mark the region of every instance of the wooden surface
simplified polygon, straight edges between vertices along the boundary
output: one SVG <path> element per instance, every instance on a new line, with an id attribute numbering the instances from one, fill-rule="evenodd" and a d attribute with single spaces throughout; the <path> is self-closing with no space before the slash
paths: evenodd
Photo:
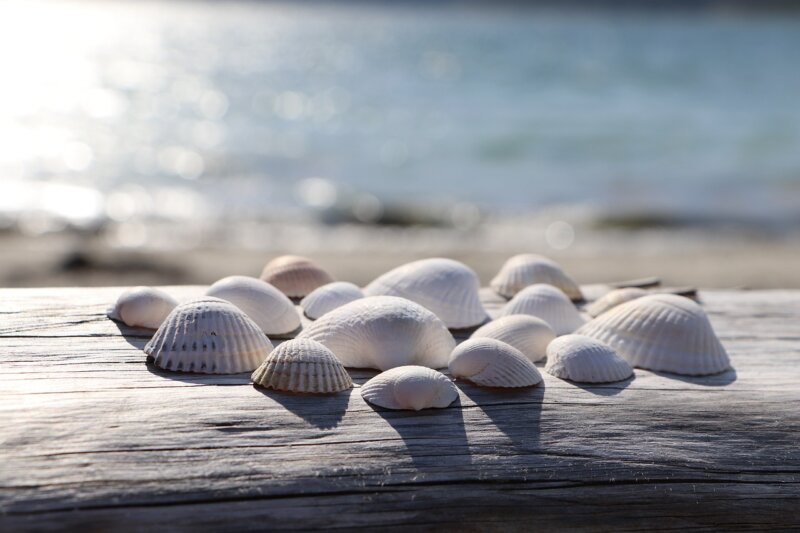
<path id="1" fill-rule="evenodd" d="M 495 391 L 459 383 L 460 400 L 448 409 L 396 413 L 367 405 L 356 389 L 333 396 L 297 396 L 259 390 L 249 384 L 248 375 L 212 376 L 165 373 L 147 366 L 142 350 L 149 333 L 118 326 L 102 314 L 121 289 L 25 289 L 0 291 L 0 531 L 72 529 L 152 531 L 156 528 L 235 530 L 414 526 L 426 529 L 574 528 L 631 531 L 646 529 L 773 529 L 800 526 L 800 291 L 747 292 L 701 292 L 701 296 L 736 370 L 710 378 L 688 378 L 637 370 L 635 378 L 615 385 L 579 386 L 544 374 L 544 385 L 520 391 Z M 181 297 L 201 293 L 201 287 L 168 288 Z M 375 373 L 354 371 L 357 387 Z M 486 294 L 490 308 L 499 304 Z"/>

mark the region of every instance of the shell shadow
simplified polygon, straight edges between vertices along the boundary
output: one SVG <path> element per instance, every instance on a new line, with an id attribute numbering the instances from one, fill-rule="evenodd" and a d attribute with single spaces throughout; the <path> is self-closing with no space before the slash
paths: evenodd
<path id="1" fill-rule="evenodd" d="M 155 334 L 155 330 L 145 329 L 147 328 L 132 327 L 128 326 L 123 323 L 113 319 L 108 318 L 117 328 L 120 334 L 127 343 L 141 351 L 150 339 Z"/>
<path id="2" fill-rule="evenodd" d="M 331 429 L 337 427 L 343 418 L 348 407 L 351 393 L 354 389 L 350 389 L 333 394 L 306 394 L 277 391 L 253 385 L 253 389 L 278 403 L 285 409 L 309 424 L 319 429 Z"/>
<path id="3" fill-rule="evenodd" d="M 155 365 L 152 358 L 148 356 L 146 359 L 146 367 L 149 372 L 159 377 L 176 381 L 201 385 L 231 386 L 249 385 L 251 372 L 232 374 L 209 374 L 171 371 L 162 369 Z"/>
<path id="4" fill-rule="evenodd" d="M 649 371 L 655 375 L 669 379 L 680 381 L 687 383 L 712 387 L 719 387 L 731 384 L 737 380 L 737 373 L 735 369 L 731 369 L 719 374 L 704 376 L 690 376 L 658 371 Z"/>
<path id="5" fill-rule="evenodd" d="M 634 373 L 632 376 L 626 379 L 621 381 L 607 383 L 598 383 L 594 384 L 588 383 L 580 383 L 567 380 L 561 380 L 568 384 L 573 385 L 594 395 L 607 397 L 617 395 L 631 385 L 636 378 Z"/>

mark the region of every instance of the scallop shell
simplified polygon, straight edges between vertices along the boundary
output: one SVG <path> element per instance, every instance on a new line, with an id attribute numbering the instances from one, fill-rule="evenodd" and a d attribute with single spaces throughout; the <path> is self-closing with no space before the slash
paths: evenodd
<path id="1" fill-rule="evenodd" d="M 574 280 L 567 275 L 557 263 L 545 257 L 533 254 L 521 254 L 509 258 L 504 264 L 496 276 L 491 280 L 490 285 L 497 293 L 507 298 L 511 298 L 526 287 L 535 284 L 547 284 L 552 285 L 560 289 L 573 301 L 579 301 L 583 299 L 580 288 Z"/>
<path id="2" fill-rule="evenodd" d="M 450 328 L 458 329 L 476 326 L 486 321 L 488 317 L 479 297 L 480 282 L 476 274 L 467 266 L 457 261 L 443 258 L 431 258 L 412 262 L 394 269 L 380 276 L 365 288 L 364 293 L 369 296 L 387 295 L 403 297 L 419 304 L 433 312 Z"/>
<path id="3" fill-rule="evenodd" d="M 363 298 L 364 294 L 360 288 L 353 283 L 341 281 L 327 284 L 316 289 L 306 296 L 300 303 L 306 316 L 314 321 L 327 313 L 352 301 Z"/>
<path id="4" fill-rule="evenodd" d="M 454 377 L 466 379 L 478 385 L 497 387 L 524 387 L 538 384 L 542 379 L 541 374 L 531 361 L 517 349 L 501 341 L 490 338 L 477 338 L 465 341 L 456 347 L 450 356 L 449 367 L 450 372 Z"/>
<path id="5" fill-rule="evenodd" d="M 293 304 L 289 298 L 272 285 L 259 279 L 245 276 L 229 276 L 216 282 L 206 291 L 207 295 L 219 298 L 230 302 L 247 314 L 267 335 L 284 335 L 300 328 L 300 317 Z"/>
<path id="6" fill-rule="evenodd" d="M 443 408 L 449 406 L 458 396 L 458 392 L 455 386 L 449 378 L 440 372 L 422 366 L 408 365 L 393 368 L 379 374 L 368 381 L 361 388 L 361 395 L 367 402 L 385 408 L 399 410 L 413 410 L 417 411 L 428 408 Z"/>
<path id="7" fill-rule="evenodd" d="M 707 375 L 719 373 L 730 369 L 730 363 L 726 351 L 717 337 L 704 311 L 698 304 L 687 298 L 670 294 L 655 294 L 642 297 L 618 306 L 581 327 L 576 333 L 591 337 L 606 343 L 613 348 L 633 366 L 658 371 L 663 371 L 686 375 Z"/>
<path id="8" fill-rule="evenodd" d="M 630 365 L 609 346 L 597 340 L 581 335 L 572 334 L 560 337 L 552 341 L 547 349 L 547 363 L 545 369 L 551 375 L 576 382 L 595 383 L 604 383 L 625 380 L 634 374 Z"/>
<path id="9" fill-rule="evenodd" d="M 646 290 L 635 287 L 629 287 L 612 290 L 586 307 L 586 311 L 591 317 L 596 317 L 613 308 L 621 304 L 649 294 Z"/>
<path id="10" fill-rule="evenodd" d="M 571 333 L 583 324 L 584 320 L 577 309 L 562 291 L 551 285 L 543 284 L 537 284 L 524 288 L 501 309 L 500 316 L 505 316 L 517 314 L 525 314 L 535 316 L 542 319 L 550 325 L 557 335 Z"/>
<path id="11" fill-rule="evenodd" d="M 556 336 L 550 325 L 540 318 L 528 315 L 509 315 L 497 319 L 481 327 L 472 334 L 470 338 L 492 338 L 506 343 L 517 349 L 533 362 L 545 359 L 547 346 Z"/>
<path id="12" fill-rule="evenodd" d="M 316 340 L 329 348 L 346 367 L 373 368 L 384 370 L 403 365 L 419 365 L 434 368 L 446 367 L 450 353 L 455 345 L 455 341 L 443 322 L 431 312 L 418 304 L 402 298 L 386 296 L 362 298 L 329 312 L 302 332 L 298 337 Z"/>
<path id="13" fill-rule="evenodd" d="M 107 315 L 110 319 L 121 321 L 130 327 L 141 327 L 151 329 L 157 329 L 178 303 L 173 297 L 161 290 L 152 287 L 138 286 L 126 290 L 119 296 L 113 308 L 107 310 Z"/>
<path id="14" fill-rule="evenodd" d="M 343 366 L 330 350 L 318 342 L 308 339 L 293 339 L 285 342 L 273 350 L 250 378 L 255 384 L 276 390 L 309 393 L 333 393 L 351 388 L 353 384 L 349 375 Z"/>
<path id="15" fill-rule="evenodd" d="M 310 260 L 301 256 L 286 255 L 278 257 L 267 263 L 262 272 L 260 278 L 276 287 L 290 298 L 300 298 L 304 297 L 315 289 L 334 281 L 333 277 L 327 272 Z"/>
<path id="16" fill-rule="evenodd" d="M 258 367 L 272 350 L 272 344 L 255 323 L 243 312 L 229 302 L 213 297 L 204 297 L 181 304 L 174 309 L 144 348 L 145 353 L 152 359 L 155 365 L 166 370 L 218 374 L 226 374 L 252 371 Z"/>

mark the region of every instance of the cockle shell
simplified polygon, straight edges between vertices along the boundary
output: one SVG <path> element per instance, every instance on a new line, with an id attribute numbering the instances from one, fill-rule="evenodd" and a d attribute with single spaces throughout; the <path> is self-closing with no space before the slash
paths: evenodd
<path id="1" fill-rule="evenodd" d="M 259 279 L 245 276 L 229 276 L 216 282 L 206 291 L 207 295 L 223 299 L 230 302 L 243 311 L 268 335 L 284 335 L 294 331 L 300 327 L 300 317 L 293 304 L 286 295 L 270 284 Z"/>
<path id="2" fill-rule="evenodd" d="M 417 411 L 428 408 L 443 408 L 449 406 L 458 396 L 458 391 L 450 379 L 442 373 L 432 369 L 420 366 L 408 365 L 393 368 L 379 374 L 368 381 L 361 387 L 361 395 L 367 402 L 385 408 L 399 410 L 413 410 Z"/>
<path id="3" fill-rule="evenodd" d="M 547 349 L 547 363 L 544 369 L 551 375 L 576 382 L 595 383 L 604 383 L 624 380 L 633 375 L 633 370 L 626 360 L 621 357 L 609 346 L 597 340 L 581 335 L 563 335 L 552 341 Z"/>
<path id="4" fill-rule="evenodd" d="M 450 353 L 455 345 L 455 341 L 443 322 L 431 312 L 420 305 L 402 298 L 387 296 L 376 296 L 353 301 L 326 314 L 302 332 L 298 337 L 316 340 L 329 348 L 346 367 L 373 368 L 384 370 L 403 365 L 418 365 L 434 368 L 446 367 Z"/>
<path id="5" fill-rule="evenodd" d="M 365 288 L 364 293 L 369 296 L 385 295 L 403 297 L 419 304 L 433 312 L 450 328 L 456 329 L 473 327 L 486 321 L 488 317 L 479 297 L 480 282 L 476 274 L 467 266 L 457 261 L 443 258 L 431 258 L 412 262 L 394 269 L 380 276 Z"/>
<path id="6" fill-rule="evenodd" d="M 360 288 L 354 284 L 349 282 L 340 281 L 327 284 L 320 287 L 314 290 L 305 297 L 300 303 L 306 316 L 314 321 L 327 313 L 352 301 L 363 298 L 364 294 Z"/>
<path id="7" fill-rule="evenodd" d="M 577 333 L 591 337 L 606 343 L 614 349 L 633 366 L 658 371 L 663 371 L 687 375 L 709 375 L 729 370 L 730 364 L 727 353 L 716 335 L 702 307 L 688 298 L 670 294 L 656 294 L 641 297 L 618 306 L 596 318 L 579 329 Z"/>
<path id="8" fill-rule="evenodd" d="M 107 310 L 107 316 L 112 319 L 120 321 L 131 327 L 141 327 L 151 329 L 157 329 L 178 303 L 173 297 L 161 290 L 152 287 L 138 286 L 126 290 L 119 296 L 113 308 Z"/>
<path id="9" fill-rule="evenodd" d="M 316 288 L 334 281 L 331 275 L 309 259 L 300 256 L 286 255 L 275 258 L 267 263 L 260 276 L 261 279 L 275 286 L 290 298 L 300 298 L 304 297 Z"/>
<path id="10" fill-rule="evenodd" d="M 646 290 L 635 287 L 629 287 L 612 290 L 589 305 L 585 309 L 589 316 L 596 317 L 613 308 L 621 304 L 649 294 Z"/>
<path id="11" fill-rule="evenodd" d="M 257 325 L 246 314 L 229 302 L 208 296 L 181 304 L 174 309 L 144 348 L 145 353 L 152 359 L 155 365 L 166 370 L 203 373 L 224 374 L 252 371 L 258 367 L 272 350 L 272 344 Z"/>
<path id="12" fill-rule="evenodd" d="M 472 334 L 470 338 L 493 338 L 506 343 L 517 349 L 531 361 L 535 362 L 545 358 L 547 346 L 556 336 L 550 325 L 540 318 L 528 315 L 510 315 L 496 319 L 481 327 Z"/>
<path id="13" fill-rule="evenodd" d="M 539 317 L 550 325 L 557 335 L 571 333 L 583 324 L 584 320 L 577 309 L 562 291 L 551 285 L 543 284 L 536 284 L 525 288 L 515 296 L 501 309 L 500 316 L 505 316 L 517 314 L 525 314 Z"/>
<path id="14" fill-rule="evenodd" d="M 580 288 L 574 280 L 567 275 L 557 263 L 545 257 L 533 254 L 521 254 L 509 258 L 504 264 L 496 276 L 491 280 L 490 285 L 497 293 L 507 298 L 511 298 L 526 287 L 535 284 L 547 284 L 555 286 L 565 293 L 571 300 L 578 301 L 583 299 Z"/>
<path id="15" fill-rule="evenodd" d="M 497 387 L 524 387 L 538 384 L 542 379 L 541 374 L 531 361 L 517 349 L 499 340 L 488 338 L 477 338 L 465 341 L 456 347 L 451 354 L 449 362 L 449 370 L 454 377 L 466 379 L 478 385 Z"/>
<path id="16" fill-rule="evenodd" d="M 332 393 L 352 388 L 352 380 L 343 366 L 332 352 L 320 343 L 309 339 L 293 339 L 285 342 L 273 350 L 250 378 L 257 385 L 283 391 L 311 393 Z"/>

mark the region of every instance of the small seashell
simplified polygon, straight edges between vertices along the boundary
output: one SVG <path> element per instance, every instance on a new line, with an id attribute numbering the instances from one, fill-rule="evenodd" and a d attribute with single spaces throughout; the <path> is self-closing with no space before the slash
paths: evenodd
<path id="1" fill-rule="evenodd" d="M 300 298 L 304 297 L 317 288 L 334 281 L 333 277 L 327 272 L 310 260 L 301 256 L 285 255 L 276 258 L 267 263 L 262 272 L 260 278 L 276 287 L 290 298 Z"/>
<path id="2" fill-rule="evenodd" d="M 458 396 L 458 392 L 455 386 L 449 378 L 440 372 L 422 366 L 408 365 L 393 368 L 379 374 L 368 381 L 361 388 L 361 395 L 367 402 L 385 408 L 399 410 L 413 410 L 417 411 L 428 408 L 443 408 L 449 406 Z"/>
<path id="3" fill-rule="evenodd" d="M 571 333 L 583 324 L 584 320 L 577 309 L 562 291 L 551 285 L 543 284 L 537 284 L 525 288 L 515 296 L 501 309 L 500 316 L 505 316 L 517 314 L 525 314 L 539 317 L 550 325 L 557 335 Z"/>
<path id="4" fill-rule="evenodd" d="M 138 286 L 126 290 L 119 296 L 114 307 L 107 311 L 107 315 L 110 319 L 121 321 L 130 327 L 141 327 L 151 329 L 157 329 L 178 303 L 173 297 L 161 290 L 152 287 Z"/>
<path id="5" fill-rule="evenodd" d="M 557 263 L 545 257 L 533 254 L 521 254 L 509 258 L 504 264 L 496 276 L 491 280 L 490 285 L 497 293 L 507 298 L 511 298 L 526 287 L 535 284 L 547 284 L 555 286 L 565 293 L 572 301 L 579 301 L 583 299 L 581 291 L 576 282 L 565 273 Z"/>
<path id="6" fill-rule="evenodd" d="M 472 333 L 471 338 L 492 338 L 506 343 L 517 349 L 533 362 L 545 359 L 547 346 L 556 336 L 550 325 L 540 318 L 528 315 L 508 315 L 492 321 Z"/>
<path id="7" fill-rule="evenodd" d="M 467 266 L 457 261 L 443 258 L 431 258 L 412 262 L 394 269 L 380 276 L 367 286 L 363 292 L 368 296 L 377 296 L 382 295 L 402 297 L 415 302 L 430 310 L 436 315 L 450 328 L 456 329 L 473 327 L 486 321 L 488 317 L 479 297 L 480 282 L 476 274 Z"/>
<path id="8" fill-rule="evenodd" d="M 218 374 L 229 374 L 255 370 L 272 350 L 272 344 L 257 325 L 243 312 L 228 301 L 206 296 L 177 306 L 170 314 L 144 348 L 145 353 L 151 358 L 156 366 L 166 370 Z"/>
<path id="9" fill-rule="evenodd" d="M 609 346 L 601 342 L 582 335 L 571 334 L 562 336 L 552 341 L 547 349 L 547 363 L 544 369 L 551 375 L 576 382 L 595 383 L 604 383 L 624 380 L 633 375 L 633 371 L 627 361 L 621 357 Z"/>
<path id="10" fill-rule="evenodd" d="M 333 393 L 351 388 L 353 384 L 349 375 L 343 366 L 330 350 L 318 342 L 308 339 L 293 339 L 285 342 L 273 350 L 250 378 L 257 385 L 283 391 L 310 393 Z"/>
<path id="11" fill-rule="evenodd" d="M 320 287 L 314 290 L 305 297 L 300 303 L 306 316 L 314 321 L 327 313 L 350 302 L 364 297 L 362 290 L 354 284 L 349 282 L 340 281 L 327 284 Z"/>
<path id="12" fill-rule="evenodd" d="M 596 317 L 618 305 L 649 294 L 646 290 L 635 287 L 629 287 L 612 290 L 589 305 L 585 309 L 589 316 Z"/>
<path id="13" fill-rule="evenodd" d="M 726 352 L 715 333 L 702 307 L 688 298 L 670 294 L 654 294 L 641 297 L 618 306 L 596 318 L 579 329 L 577 333 L 605 342 L 613 348 L 634 367 L 694 376 L 716 374 L 730 369 L 730 363 Z"/>
<path id="14" fill-rule="evenodd" d="M 245 276 L 229 276 L 216 282 L 206 291 L 207 295 L 219 298 L 230 302 L 243 311 L 268 335 L 284 335 L 300 328 L 300 317 L 293 304 L 289 298 L 272 285 L 259 279 Z"/>
<path id="15" fill-rule="evenodd" d="M 451 354 L 449 362 L 449 370 L 454 377 L 466 379 L 478 385 L 497 387 L 524 387 L 538 384 L 542 379 L 541 374 L 531 361 L 517 349 L 501 341 L 490 338 L 477 338 L 465 341 L 456 347 Z"/>

